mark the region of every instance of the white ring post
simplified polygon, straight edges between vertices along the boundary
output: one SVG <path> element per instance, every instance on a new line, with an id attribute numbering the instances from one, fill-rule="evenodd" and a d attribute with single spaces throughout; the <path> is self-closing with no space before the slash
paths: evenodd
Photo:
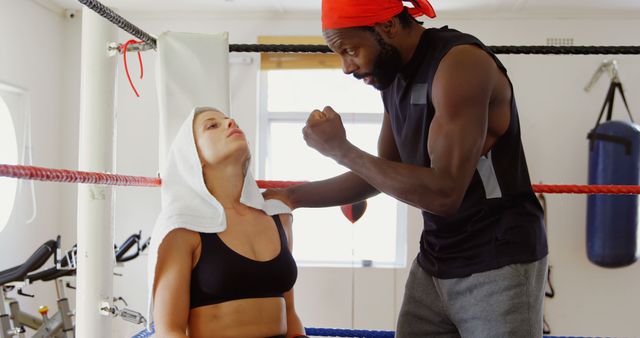
<path id="1" fill-rule="evenodd" d="M 111 337 L 111 316 L 100 311 L 104 305 L 111 306 L 113 289 L 114 243 L 114 232 L 112 202 L 112 190 L 111 186 L 91 185 L 78 185 L 77 243 L 78 251 L 76 317 L 76 338 Z M 79 171 L 112 172 L 114 160 L 114 105 L 116 58 L 108 55 L 108 43 L 117 40 L 117 27 L 85 7 L 82 14 L 81 82 L 80 132 L 79 147 Z"/>

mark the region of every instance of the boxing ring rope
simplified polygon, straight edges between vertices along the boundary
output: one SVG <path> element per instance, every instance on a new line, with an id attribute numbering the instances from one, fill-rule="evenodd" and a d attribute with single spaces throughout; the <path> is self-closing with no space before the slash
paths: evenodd
<path id="1" fill-rule="evenodd" d="M 55 169 L 42 167 L 0 164 L 0 177 L 4 177 L 39 181 L 104 185 L 123 186 L 156 187 L 161 186 L 161 179 L 158 177 L 150 177 L 134 176 L 70 170 L 64 169 Z M 628 185 L 568 185 L 532 184 L 533 191 L 537 193 L 563 194 L 598 194 L 621 195 L 629 195 L 640 194 L 640 186 Z M 256 180 L 258 186 L 263 189 L 276 188 L 283 188 L 304 183 L 304 181 L 287 181 L 265 180 Z"/>
<path id="2" fill-rule="evenodd" d="M 518 54 L 541 55 L 611 55 L 615 54 L 630 55 L 635 55 L 640 54 L 640 46 L 489 46 L 490 50 L 496 54 Z M 109 8 L 97 0 L 77 0 L 82 4 L 125 31 L 143 41 L 151 48 L 156 49 L 156 39 Z M 290 45 L 248 44 L 229 44 L 229 52 L 254 52 L 277 53 L 331 53 L 330 47 L 323 45 Z"/>

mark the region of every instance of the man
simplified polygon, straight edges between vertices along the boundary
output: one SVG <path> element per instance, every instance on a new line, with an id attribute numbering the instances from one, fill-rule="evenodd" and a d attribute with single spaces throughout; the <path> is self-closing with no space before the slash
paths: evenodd
<path id="1" fill-rule="evenodd" d="M 396 338 L 432 337 L 540 337 L 542 333 L 542 306 L 547 265 L 547 246 L 542 217 L 543 212 L 532 190 L 522 145 L 517 111 L 512 87 L 505 68 L 492 52 L 474 37 L 448 28 L 424 29 L 411 14 L 436 16 L 427 0 L 412 0 L 413 8 L 409 11 L 400 0 L 324 0 L 322 7 L 323 34 L 329 47 L 341 57 L 344 71 L 381 91 L 386 110 L 379 139 L 378 157 L 363 152 L 348 141 L 339 115 L 329 107 L 312 112 L 303 131 L 307 144 L 352 171 L 337 177 L 281 190 L 270 190 L 264 194 L 280 198 L 294 208 L 349 204 L 383 192 L 422 210 L 424 221 L 419 254 L 411 267 L 398 320 Z"/>

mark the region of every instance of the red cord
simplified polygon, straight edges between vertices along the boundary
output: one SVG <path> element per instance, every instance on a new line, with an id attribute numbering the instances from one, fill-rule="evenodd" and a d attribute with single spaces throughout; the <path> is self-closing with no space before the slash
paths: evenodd
<path id="1" fill-rule="evenodd" d="M 140 96 L 132 81 L 128 68 L 127 59 L 127 51 L 129 45 L 134 44 L 144 43 L 143 41 L 133 40 L 129 40 L 120 46 L 120 50 L 123 54 L 125 72 L 128 80 L 136 96 L 140 98 Z M 140 51 L 137 51 L 138 56 L 140 68 L 140 79 L 142 79 L 144 73 L 143 69 L 143 65 Z"/>

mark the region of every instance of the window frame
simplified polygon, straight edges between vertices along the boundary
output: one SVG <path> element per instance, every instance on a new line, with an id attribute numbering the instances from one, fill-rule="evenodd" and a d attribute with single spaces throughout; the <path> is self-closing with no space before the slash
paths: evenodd
<path id="1" fill-rule="evenodd" d="M 259 178 L 266 178 L 266 169 L 267 153 L 271 146 L 270 141 L 271 137 L 270 132 L 272 122 L 283 122 L 304 123 L 308 117 L 309 112 L 270 112 L 268 108 L 268 72 L 277 69 L 260 69 L 258 79 L 258 119 L 257 134 L 258 145 L 255 150 L 258 154 L 255 166 Z M 396 200 L 396 224 L 395 228 L 396 236 L 396 252 L 394 261 L 373 261 L 367 260 L 357 261 L 301 260 L 297 260 L 298 266 L 311 267 L 343 267 L 403 268 L 407 266 L 407 243 L 408 209 L 407 205 Z M 377 123 L 381 126 L 385 113 L 347 113 L 339 112 L 342 118 L 351 122 L 362 123 Z M 307 69 L 298 69 L 302 71 Z"/>
<path id="2" fill-rule="evenodd" d="M 25 153 L 27 145 L 23 144 L 27 141 L 30 147 L 30 131 L 25 129 L 30 129 L 29 92 L 27 89 L 5 82 L 0 81 L 0 98 L 7 109 L 7 112 L 11 121 L 15 137 L 16 155 L 16 159 L 14 164 L 26 165 L 31 164 L 31 152 Z M 4 224 L 0 224 L 0 233 L 13 224 L 17 203 L 18 196 L 23 186 L 18 179 L 13 190 L 13 198 L 11 202 L 11 207 L 6 217 Z M 30 219 L 25 222 L 30 223 L 35 217 L 35 201 L 33 183 L 32 181 L 30 184 L 33 203 L 34 213 Z"/>

